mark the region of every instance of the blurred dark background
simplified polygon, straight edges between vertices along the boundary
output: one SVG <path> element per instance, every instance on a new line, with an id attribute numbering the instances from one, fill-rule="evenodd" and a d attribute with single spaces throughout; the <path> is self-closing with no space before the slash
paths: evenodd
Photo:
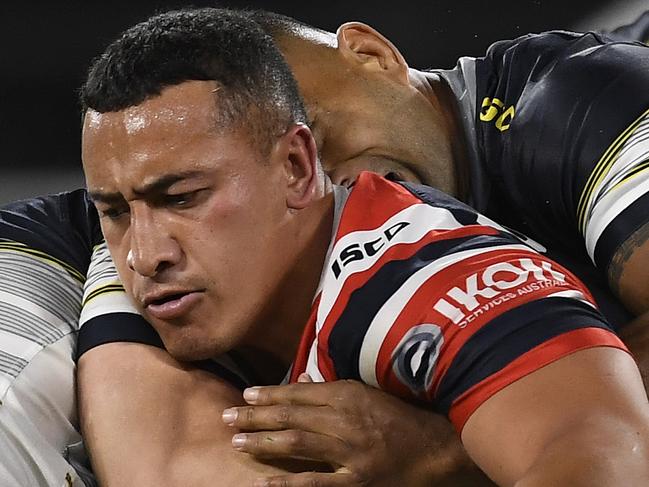
<path id="1" fill-rule="evenodd" d="M 42 2 L 6 0 L 0 4 L 0 203 L 19 198 L 76 187 L 83 184 L 80 168 L 79 145 L 80 121 L 76 93 L 89 63 L 119 32 L 154 13 L 176 7 L 214 5 L 215 1 L 197 1 L 189 2 L 154 0 L 98 2 L 84 1 L 56 1 Z M 461 55 L 480 56 L 493 41 L 527 33 L 553 29 L 587 30 L 608 28 L 631 21 L 638 13 L 649 7 L 649 0 L 497 0 L 377 1 L 355 2 L 334 0 L 324 3 L 271 0 L 265 1 L 218 1 L 221 6 L 264 8 L 287 14 L 322 28 L 333 30 L 343 21 L 358 20 L 371 24 L 394 42 L 413 67 L 452 67 Z"/>

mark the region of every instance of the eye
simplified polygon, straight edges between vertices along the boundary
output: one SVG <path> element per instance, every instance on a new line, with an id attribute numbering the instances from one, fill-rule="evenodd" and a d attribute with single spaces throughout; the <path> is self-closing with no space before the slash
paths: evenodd
<path id="1" fill-rule="evenodd" d="M 405 181 L 403 177 L 397 173 L 393 171 L 391 171 L 385 175 L 385 179 L 395 182 L 401 181 Z"/>
<path id="2" fill-rule="evenodd" d="M 129 213 L 127 208 L 107 208 L 105 209 L 98 209 L 101 218 L 105 218 L 111 220 L 116 220 Z"/>
<path id="3" fill-rule="evenodd" d="M 180 193 L 182 194 L 169 195 L 165 195 L 164 200 L 167 205 L 183 207 L 191 202 L 193 193 Z"/>
<path id="4" fill-rule="evenodd" d="M 202 194 L 204 193 L 205 189 L 200 189 L 192 191 L 175 194 L 166 194 L 162 196 L 162 204 L 165 206 L 177 208 L 185 208 L 190 207 L 198 203 Z"/>
<path id="5" fill-rule="evenodd" d="M 412 168 L 404 167 L 399 171 L 390 171 L 384 176 L 387 180 L 395 182 L 407 182 L 420 184 L 422 183 L 422 179 L 418 173 Z"/>

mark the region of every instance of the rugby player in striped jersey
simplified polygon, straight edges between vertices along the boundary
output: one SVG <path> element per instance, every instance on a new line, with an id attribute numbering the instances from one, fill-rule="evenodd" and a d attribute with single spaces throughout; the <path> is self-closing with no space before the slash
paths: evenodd
<path id="1" fill-rule="evenodd" d="M 522 485 L 645 485 L 648 480 L 649 407 L 637 366 L 596 308 L 586 288 L 564 268 L 537 253 L 509 233 L 462 204 L 434 190 L 394 183 L 371 175 L 362 175 L 350 193 L 333 189 L 318 165 L 315 146 L 294 82 L 274 45 L 245 15 L 208 9 L 159 15 L 133 28 L 111 46 L 94 66 L 84 90 L 83 159 L 90 193 L 101 215 L 102 229 L 128 294 L 159 333 L 168 351 L 178 359 L 206 359 L 234 349 L 245 354 L 260 381 L 272 381 L 292 364 L 292 378 L 306 369 L 319 379 L 360 379 L 392 394 L 418 400 L 451 418 L 472 459 L 498 483 Z M 364 481 L 348 471 L 318 474 L 329 485 L 351 485 Z M 219 483 L 242 482 L 258 472 L 224 465 Z M 116 446 L 119 433 L 96 427 L 91 440 Z M 168 483 L 178 471 L 170 464 L 157 473 Z M 184 51 L 190 39 L 201 39 L 188 53 Z M 111 476 L 110 462 L 102 465 L 101 474 Z M 152 424 L 141 413 L 136 420 Z"/>
<path id="2" fill-rule="evenodd" d="M 21 485 L 36 485 L 37 479 L 48 484 L 57 479 L 66 478 L 66 482 L 79 482 L 73 471 L 63 458 L 73 459 L 78 448 L 65 448 L 79 440 L 74 430 L 75 416 L 71 375 L 76 325 L 73 319 L 80 305 L 79 286 L 86 280 L 85 310 L 83 322 L 87 325 L 82 336 L 82 352 L 95 345 L 115 340 L 147 341 L 160 344 L 158 338 L 149 329 L 125 326 L 133 320 L 131 305 L 118 297 L 120 289 L 111 273 L 104 274 L 107 258 L 106 248 L 96 247 L 94 270 L 87 281 L 83 274 L 90 256 L 87 250 L 99 242 L 97 234 L 84 243 L 84 237 L 73 241 L 63 236 L 80 235 L 96 224 L 92 210 L 88 214 L 90 221 L 81 216 L 87 210 L 85 198 L 80 192 L 11 205 L 3 214 L 0 223 L 3 240 L 3 276 L 7 277 L 2 299 L 3 335 L 2 361 L 3 399 L 7 405 L 2 411 L 3 440 L 8 452 L 2 467 L 13 466 L 0 477 L 4 480 L 11 478 Z M 623 182 L 627 184 L 643 165 L 642 152 L 633 147 L 642 141 L 642 123 L 613 154 L 636 154 L 624 164 L 617 163 L 607 177 L 591 187 L 595 189 L 589 203 L 592 208 L 582 213 L 595 223 L 610 205 L 611 197 Z M 613 32 L 611 36 L 622 40 L 632 37 L 643 38 L 647 15 L 630 27 Z M 623 315 L 599 291 L 598 304 L 605 305 L 608 317 L 615 319 Z M 43 429 L 33 419 L 42 415 L 41 407 L 52 414 L 51 428 Z M 76 281 L 74 285 L 55 286 L 63 269 Z M 117 312 L 118 320 L 105 319 L 102 315 L 104 306 Z M 33 384 L 39 384 L 41 402 L 33 401 Z M 267 24 L 275 29 L 288 19 L 271 19 Z M 602 228 L 594 233 L 593 243 L 602 236 Z M 23 284 L 15 287 L 13 279 L 18 276 Z M 39 378 L 43 377 L 56 378 L 44 384 Z M 24 468 L 25 462 L 33 466 L 35 471 Z M 613 233 L 613 243 L 621 234 Z M 62 297 L 62 301 L 52 300 L 52 296 Z M 59 359 L 52 360 L 54 349 Z M 58 371 L 44 375 L 43 370 Z M 624 220 L 616 213 L 613 219 Z M 409 413 L 414 416 L 417 412 L 410 408 Z M 322 128 L 322 116 L 318 121 Z"/>

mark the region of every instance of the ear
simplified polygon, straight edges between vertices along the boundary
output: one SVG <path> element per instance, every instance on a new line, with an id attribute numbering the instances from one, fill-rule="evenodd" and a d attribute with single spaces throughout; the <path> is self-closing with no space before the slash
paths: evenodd
<path id="1" fill-rule="evenodd" d="M 317 155 L 316 143 L 309 128 L 303 124 L 297 124 L 288 129 L 279 141 L 278 148 L 283 161 L 286 178 L 286 203 L 288 208 L 295 209 L 302 209 L 308 206 L 316 198 L 319 180 L 323 175 Z"/>
<path id="2" fill-rule="evenodd" d="M 368 25 L 358 22 L 348 22 L 339 27 L 336 34 L 339 52 L 348 59 L 360 63 L 369 69 L 383 72 L 403 83 L 408 83 L 408 65 L 401 53 L 390 41 L 377 31 Z"/>

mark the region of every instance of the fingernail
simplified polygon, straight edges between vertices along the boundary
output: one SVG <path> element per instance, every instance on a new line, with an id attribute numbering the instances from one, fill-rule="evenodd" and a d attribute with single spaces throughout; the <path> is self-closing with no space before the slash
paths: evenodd
<path id="1" fill-rule="evenodd" d="M 270 486 L 270 482 L 266 479 L 258 479 L 254 481 L 253 487 L 266 487 Z"/>
<path id="2" fill-rule="evenodd" d="M 244 434 L 237 434 L 232 437 L 232 446 L 236 449 L 240 449 L 244 447 L 247 439 L 247 436 Z"/>
<path id="3" fill-rule="evenodd" d="M 243 395 L 244 399 L 249 403 L 253 403 L 257 401 L 259 396 L 259 387 L 251 387 L 253 388 L 248 388 L 244 390 Z"/>
<path id="4" fill-rule="evenodd" d="M 228 408 L 230 409 L 225 409 L 222 414 L 222 420 L 227 424 L 232 424 L 237 418 L 238 414 L 238 410 L 234 408 Z"/>

